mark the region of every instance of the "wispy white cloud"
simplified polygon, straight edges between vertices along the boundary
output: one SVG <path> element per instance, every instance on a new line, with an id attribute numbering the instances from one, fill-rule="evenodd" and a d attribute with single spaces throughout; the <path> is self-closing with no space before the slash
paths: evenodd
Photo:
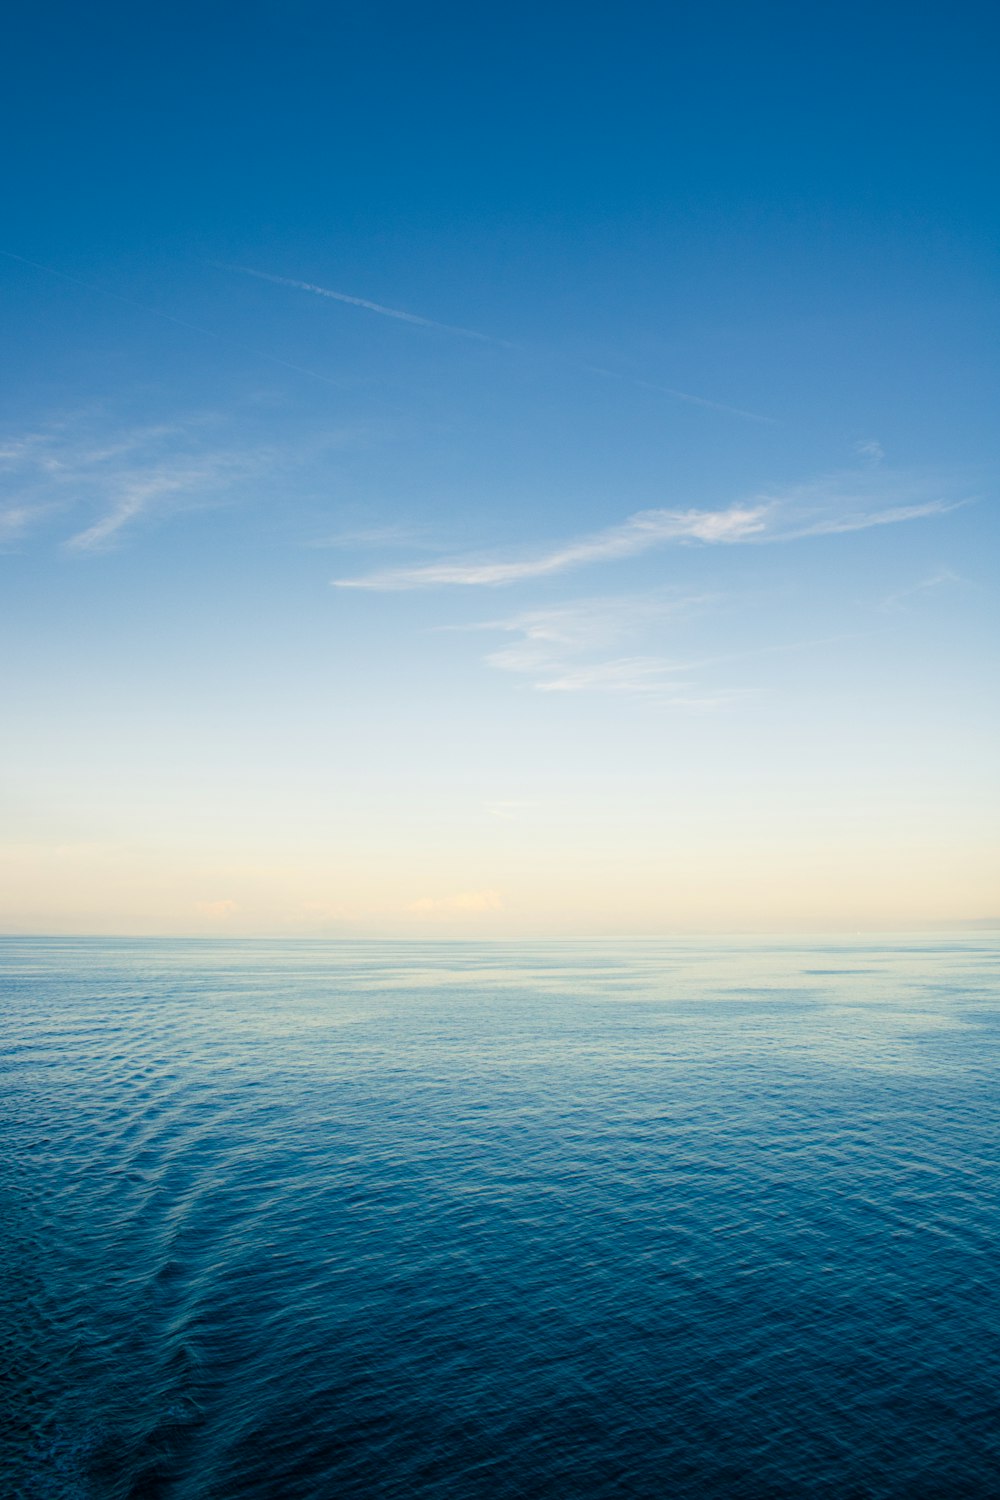
<path id="1" fill-rule="evenodd" d="M 723 509 L 651 509 L 635 513 L 620 524 L 544 550 L 517 557 L 458 557 L 331 580 L 337 588 L 395 591 L 448 586 L 502 586 L 564 573 L 579 567 L 627 559 L 670 543 L 735 544 L 779 542 L 850 533 L 949 514 L 970 501 L 929 493 L 927 480 L 854 471 L 826 476 L 806 484 L 760 493 Z"/>
<path id="2" fill-rule="evenodd" d="M 346 529 L 325 537 L 317 538 L 307 544 L 312 550 L 361 548 L 390 549 L 402 547 L 417 547 L 425 543 L 416 527 L 395 523 Z"/>
<path id="3" fill-rule="evenodd" d="M 790 540 L 816 536 L 841 534 L 947 514 L 968 503 L 967 501 L 944 501 L 936 500 L 913 505 L 896 506 L 873 512 L 860 512 L 818 520 L 776 534 L 773 540 Z"/>
<path id="4" fill-rule="evenodd" d="M 862 466 L 826 473 L 804 482 L 761 491 L 754 496 L 754 502 L 769 507 L 769 527 L 763 540 L 784 541 L 809 537 L 842 534 L 942 516 L 971 503 L 969 497 L 956 494 L 958 486 L 955 475 L 891 469 L 868 462 Z"/>
<path id="5" fill-rule="evenodd" d="M 199 465 L 166 464 L 151 472 L 117 474 L 114 487 L 118 494 L 113 504 L 93 523 L 68 539 L 65 545 L 75 551 L 93 551 L 105 549 L 114 543 L 121 530 L 172 497 L 186 496 L 191 500 L 216 492 L 221 481 L 231 476 L 235 460 L 225 454 Z"/>
<path id="6" fill-rule="evenodd" d="M 885 459 L 885 452 L 880 442 L 874 438 L 858 442 L 855 446 L 858 454 L 872 462 L 879 463 Z"/>
<path id="7" fill-rule="evenodd" d="M 630 656 L 574 666 L 534 684 L 538 691 L 553 693 L 597 692 L 633 696 L 653 696 L 676 705 L 705 707 L 718 704 L 726 695 L 697 692 L 685 678 L 691 667 L 653 656 Z"/>
<path id="8" fill-rule="evenodd" d="M 43 469 L 53 467 L 55 462 L 48 450 L 58 429 L 54 427 L 49 430 L 39 430 L 17 435 L 9 435 L 0 442 L 0 468 L 9 472 L 29 464 L 36 464 Z"/>
<path id="9" fill-rule="evenodd" d="M 503 585 L 565 572 L 580 566 L 632 557 L 668 542 L 687 540 L 714 544 L 742 540 L 765 529 L 767 506 L 737 506 L 724 511 L 688 510 L 650 510 L 636 513 L 622 524 L 534 555 L 510 560 L 454 560 L 406 568 L 384 570 L 358 577 L 333 580 L 336 587 L 392 591 L 447 585 Z"/>
<path id="10" fill-rule="evenodd" d="M 622 655 L 584 661 L 562 658 L 557 650 L 546 654 L 529 644 L 524 650 L 513 648 L 489 654 L 487 661 L 496 668 L 531 676 L 534 691 L 550 694 L 600 694 L 654 699 L 662 705 L 687 708 L 715 708 L 744 696 L 746 692 L 730 688 L 702 687 L 694 677 L 699 664 L 656 655 Z"/>
<path id="11" fill-rule="evenodd" d="M 213 443 L 212 423 L 197 417 L 181 423 L 120 426 L 104 411 L 78 413 L 0 442 L 0 468 L 11 500 L 0 510 L 0 539 L 17 537 L 47 518 L 90 512 L 90 519 L 64 537 L 64 545 L 76 552 L 96 552 L 116 545 L 123 530 L 145 517 L 175 509 L 217 502 L 229 483 L 261 462 L 263 454 L 217 447 Z"/>
<path id="12" fill-rule="evenodd" d="M 521 678 L 536 692 L 550 694 L 605 694 L 647 699 L 669 707 L 714 708 L 742 700 L 757 690 L 752 683 L 735 686 L 725 680 L 751 662 L 765 662 L 768 658 L 815 652 L 873 636 L 870 626 L 785 639 L 755 639 L 739 648 L 719 651 L 717 628 L 709 628 L 710 649 L 693 645 L 700 635 L 705 640 L 699 621 L 732 614 L 739 600 L 731 594 L 674 590 L 585 598 L 444 630 L 493 633 L 509 638 L 484 656 L 487 666 Z M 949 570 L 943 570 L 887 598 L 880 607 L 886 612 L 904 607 L 911 596 L 949 584 L 967 582 Z"/>
<path id="13" fill-rule="evenodd" d="M 0 509 L 0 544 L 13 541 L 19 538 L 34 525 L 40 522 L 50 508 L 43 505 L 21 505 L 8 506 Z"/>
<path id="14" fill-rule="evenodd" d="M 516 643 L 491 654 L 491 664 L 508 669 L 534 671 L 538 666 L 550 664 L 554 658 L 561 662 L 568 657 L 607 651 L 634 639 L 651 628 L 689 616 L 715 601 L 715 595 L 673 591 L 584 598 L 567 604 L 519 612 L 513 616 L 482 622 L 467 628 L 514 635 Z"/>
<path id="15" fill-rule="evenodd" d="M 669 704 L 702 707 L 727 701 L 734 695 L 727 689 L 704 689 L 693 679 L 697 664 L 682 655 L 633 649 L 659 642 L 662 633 L 717 602 L 716 595 L 672 593 L 583 599 L 569 605 L 525 612 L 472 627 L 505 634 L 513 640 L 488 654 L 485 661 L 495 669 L 527 678 L 535 691 L 554 694 L 595 693 L 651 698 Z"/>

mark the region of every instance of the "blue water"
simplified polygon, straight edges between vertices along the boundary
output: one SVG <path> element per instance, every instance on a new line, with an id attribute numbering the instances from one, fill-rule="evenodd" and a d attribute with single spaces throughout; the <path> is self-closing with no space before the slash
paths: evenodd
<path id="1" fill-rule="evenodd" d="M 657 1497 L 944 1497 L 1000 1495 L 1000 1299 L 998 1171 L 1000 1024 L 998 941 L 986 936 L 918 941 L 457 945 L 4 940 L 0 945 L 3 1002 L 0 1147 L 6 1491 L 20 1500 L 289 1500 Z"/>

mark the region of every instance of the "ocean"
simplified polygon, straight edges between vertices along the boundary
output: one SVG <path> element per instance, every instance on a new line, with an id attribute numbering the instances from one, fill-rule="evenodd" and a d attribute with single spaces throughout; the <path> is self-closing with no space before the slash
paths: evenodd
<path id="1" fill-rule="evenodd" d="M 812 1496 L 864 1500 L 1000 1497 L 1000 1089 L 1000 952 L 995 934 L 916 938 L 592 941 L 517 944 L 4 939 L 0 943 L 0 1181 L 5 1494 L 24 1500 L 664 1500 Z"/>

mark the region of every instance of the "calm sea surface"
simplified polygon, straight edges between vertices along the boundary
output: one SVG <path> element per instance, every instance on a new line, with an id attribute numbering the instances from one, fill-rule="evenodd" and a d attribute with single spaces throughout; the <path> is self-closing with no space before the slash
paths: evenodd
<path id="1" fill-rule="evenodd" d="M 0 943 L 0 1182 L 5 1493 L 23 1500 L 353 1500 L 656 1497 L 1000 1497 L 1000 1004 L 996 937 L 955 939 L 716 944 L 684 941 L 517 945 L 5 940 Z"/>

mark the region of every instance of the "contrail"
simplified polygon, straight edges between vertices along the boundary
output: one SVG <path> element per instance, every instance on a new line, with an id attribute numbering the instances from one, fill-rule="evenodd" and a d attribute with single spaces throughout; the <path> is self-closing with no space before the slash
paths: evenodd
<path id="1" fill-rule="evenodd" d="M 341 382 L 310 369 L 296 365 L 273 354 L 236 342 L 213 330 L 196 325 L 106 288 L 47 265 L 0 248 L 0 256 L 38 270 L 98 295 L 109 298 L 160 320 L 219 342 L 222 346 L 278 365 L 290 371 L 333 386 L 340 386 Z"/>
<path id="2" fill-rule="evenodd" d="M 273 274 L 242 266 L 213 263 L 219 268 L 239 273 L 357 307 L 391 318 L 413 324 L 446 332 L 501 347 L 510 348 L 516 347 L 507 341 L 499 339 L 476 330 L 448 324 L 406 311 L 386 306 L 370 300 L 302 281 Z"/>
<path id="3" fill-rule="evenodd" d="M 212 262 L 217 268 L 257 278 L 278 285 L 303 291 L 414 325 L 438 330 L 510 350 L 518 350 L 521 346 L 500 338 L 460 326 L 451 325 L 403 310 L 394 308 L 363 298 L 303 281 L 274 274 L 243 266 Z M 760 423 L 776 424 L 777 419 L 609 369 L 567 361 L 563 361 L 576 369 L 605 378 L 615 379 L 639 388 L 653 391 L 673 399 Z"/>
<path id="4" fill-rule="evenodd" d="M 215 340 L 224 346 L 277 365 L 294 373 L 338 387 L 339 381 L 309 368 L 300 366 L 273 354 L 235 341 L 217 331 L 200 326 L 48 265 L 0 248 L 1 256 L 113 300 L 178 327 Z M 302 281 L 244 267 L 212 262 L 216 267 L 340 302 L 414 325 L 438 330 L 500 348 L 516 350 L 521 347 L 513 342 L 457 325 L 451 325 L 403 310 L 389 307 L 374 301 Z M 624 382 L 637 388 L 650 390 L 674 399 L 761 423 L 775 424 L 777 419 L 609 369 L 583 364 L 572 366 L 591 374 Z"/>
<path id="5" fill-rule="evenodd" d="M 723 412 L 756 422 L 777 425 L 778 419 L 670 387 L 602 367 L 587 365 L 582 367 L 590 373 L 606 378 L 623 381 L 635 387 L 652 391 L 680 401 Z"/>

